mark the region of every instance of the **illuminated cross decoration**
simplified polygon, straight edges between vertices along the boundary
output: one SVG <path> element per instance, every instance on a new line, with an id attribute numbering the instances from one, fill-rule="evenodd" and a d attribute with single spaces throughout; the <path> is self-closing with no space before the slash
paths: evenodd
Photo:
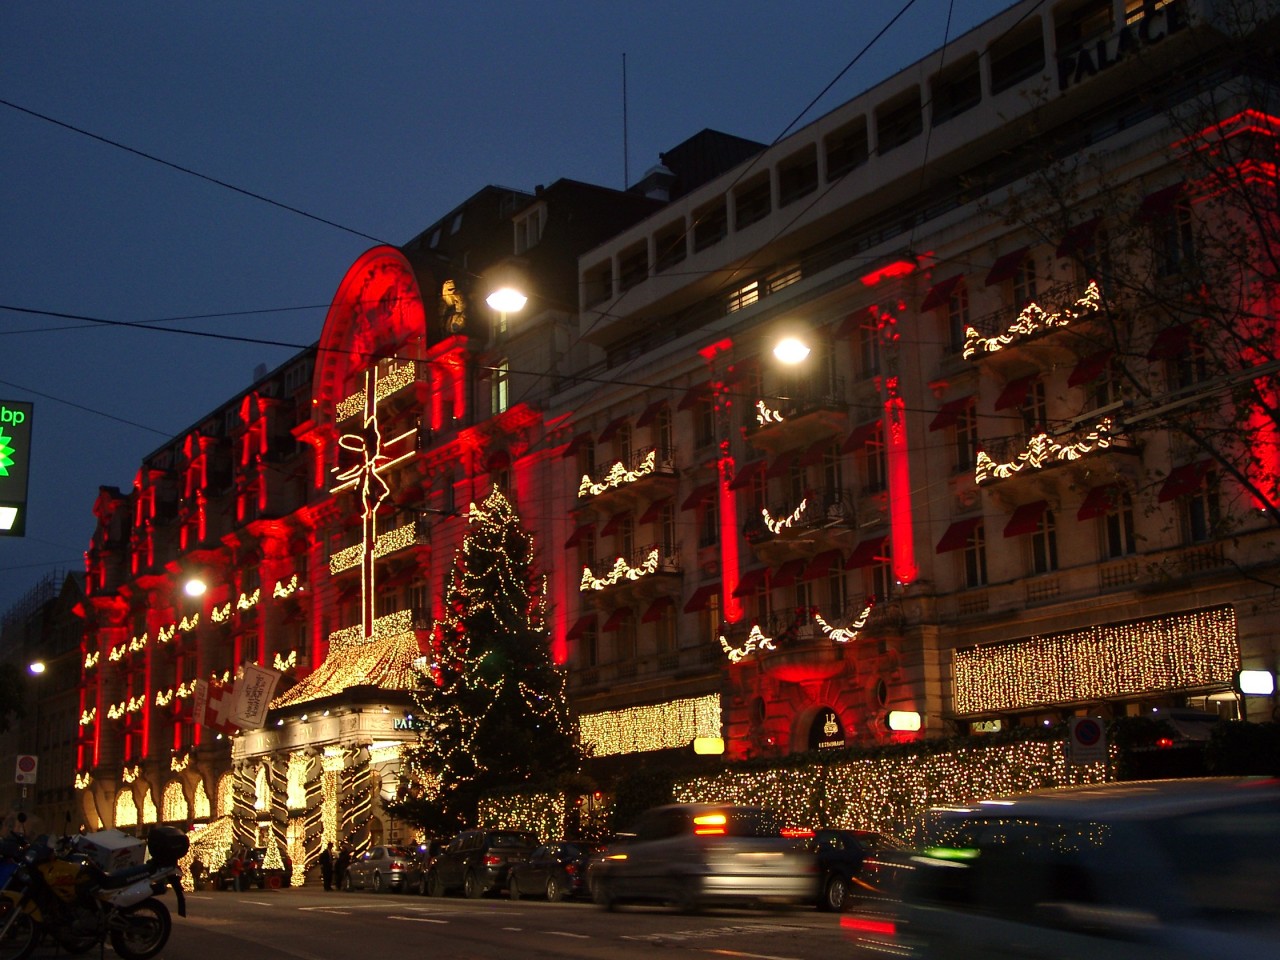
<path id="1" fill-rule="evenodd" d="M 417 430 L 411 428 L 384 443 L 378 418 L 377 403 L 378 376 L 376 370 L 366 370 L 361 431 L 339 435 L 339 447 L 356 454 L 357 462 L 335 476 L 339 483 L 329 491 L 334 494 L 353 487 L 358 488 L 362 512 L 361 591 L 361 637 L 366 641 L 372 637 L 375 612 L 374 578 L 377 510 L 391 492 L 381 474 L 414 454 L 416 445 L 412 442 Z"/>

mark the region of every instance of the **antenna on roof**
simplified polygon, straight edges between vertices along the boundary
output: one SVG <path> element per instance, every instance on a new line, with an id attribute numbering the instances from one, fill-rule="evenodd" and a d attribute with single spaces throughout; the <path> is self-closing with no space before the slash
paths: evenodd
<path id="1" fill-rule="evenodd" d="M 631 185 L 631 170 L 627 163 L 627 58 L 626 51 L 622 51 L 622 190 Z"/>

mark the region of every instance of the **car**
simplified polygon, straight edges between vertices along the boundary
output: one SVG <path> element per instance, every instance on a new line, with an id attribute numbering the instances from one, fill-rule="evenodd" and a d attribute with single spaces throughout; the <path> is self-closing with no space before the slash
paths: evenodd
<path id="1" fill-rule="evenodd" d="M 509 879 L 509 894 L 512 899 L 519 899 L 523 896 L 542 896 L 549 901 L 556 902 L 567 898 L 586 894 L 586 867 L 589 859 L 601 849 L 600 845 L 582 842 L 559 841 L 542 845 L 534 850 L 527 860 L 512 864 Z"/>
<path id="2" fill-rule="evenodd" d="M 867 894 L 878 895 L 883 892 L 877 879 L 886 866 L 885 854 L 903 849 L 903 843 L 876 832 L 863 830 L 822 828 L 814 832 L 812 848 L 817 858 L 819 881 L 819 891 L 816 903 L 820 910 L 840 912 L 851 898 Z"/>
<path id="3" fill-rule="evenodd" d="M 1222 778 L 1123 782 L 1052 789 L 930 813 L 925 830 L 925 844 L 912 856 L 901 899 L 860 906 L 841 919 L 856 956 L 939 958 L 1087 958 L 1093 960 L 1175 960 L 1179 958 L 1280 956 L 1280 781 L 1273 778 Z"/>
<path id="4" fill-rule="evenodd" d="M 426 882 L 429 896 L 442 896 L 451 891 L 460 891 L 469 899 L 507 890 L 510 864 L 526 859 L 538 846 L 537 836 L 529 832 L 503 829 L 467 830 L 457 835 L 438 856 L 430 868 Z"/>
<path id="5" fill-rule="evenodd" d="M 344 878 L 339 878 L 343 889 L 368 889 L 374 892 L 407 892 L 419 889 L 423 875 L 423 864 L 415 849 L 397 845 L 376 845 L 353 859 L 349 864 Z"/>
<path id="6" fill-rule="evenodd" d="M 641 815 L 632 831 L 633 839 L 615 846 L 594 864 L 591 889 L 594 901 L 608 909 L 629 901 L 657 901 L 691 912 L 713 904 L 812 903 L 817 891 L 816 857 L 797 838 L 785 836 L 779 817 L 767 809 L 734 805 L 689 803 L 660 806 Z"/>

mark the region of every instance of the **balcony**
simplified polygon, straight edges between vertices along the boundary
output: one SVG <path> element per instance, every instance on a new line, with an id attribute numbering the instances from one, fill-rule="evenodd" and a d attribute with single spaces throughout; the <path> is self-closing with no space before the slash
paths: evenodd
<path id="1" fill-rule="evenodd" d="M 645 501 L 673 494 L 678 480 L 674 451 L 651 447 L 634 453 L 627 462 L 618 460 L 596 470 L 593 476 L 583 475 L 578 492 L 578 503 L 582 506 L 589 505 L 605 511 L 614 511 L 626 507 L 634 507 Z"/>
<path id="2" fill-rule="evenodd" d="M 978 457 L 974 475 L 978 484 L 985 486 L 998 482 L 1034 482 L 1042 480 L 1052 471 L 1056 476 L 1064 466 L 1073 472 L 1083 468 L 1093 474 L 1104 468 L 1121 473 L 1133 468 L 1141 451 L 1133 437 L 1127 434 L 1109 432 L 1110 421 L 1104 418 L 1069 433 L 1051 437 L 1046 434 L 1022 435 L 984 440 Z"/>
<path id="3" fill-rule="evenodd" d="M 830 549 L 850 549 L 853 545 L 858 525 L 853 492 L 844 488 L 812 490 L 800 504 L 770 505 L 767 518 L 763 513 L 752 516 L 743 526 L 743 535 L 761 560 L 767 563 L 779 562 L 796 557 L 809 557 Z"/>
<path id="4" fill-rule="evenodd" d="M 757 401 L 754 418 L 748 418 L 745 428 L 747 439 L 759 448 L 773 454 L 808 446 L 825 439 L 843 435 L 849 430 L 849 409 L 845 397 L 845 382 L 843 377 L 834 377 L 829 384 L 817 385 L 821 388 L 803 392 L 791 397 Z"/>
<path id="5" fill-rule="evenodd" d="M 677 597 L 681 589 L 680 545 L 651 544 L 634 551 L 630 557 L 620 556 L 597 560 L 581 572 L 580 591 L 587 596 L 608 596 L 610 605 L 617 607 L 663 596 Z"/>
<path id="6" fill-rule="evenodd" d="M 1004 376 L 1013 367 L 1024 368 L 1029 364 L 1045 369 L 1058 365 L 1070 365 L 1099 348 L 1101 327 L 1101 296 L 1096 285 L 1068 283 L 1056 285 L 1042 292 L 1035 301 L 1020 310 L 1008 307 L 971 320 L 969 327 L 975 334 L 966 338 L 963 353 L 970 362 L 980 362 Z"/>

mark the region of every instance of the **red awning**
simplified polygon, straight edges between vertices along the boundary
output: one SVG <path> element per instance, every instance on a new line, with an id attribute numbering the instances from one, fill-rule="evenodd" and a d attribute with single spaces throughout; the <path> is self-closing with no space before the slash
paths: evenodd
<path id="1" fill-rule="evenodd" d="M 764 586 L 768 572 L 767 568 L 762 567 L 746 571 L 741 577 L 736 587 L 732 592 L 732 596 L 739 597 L 751 596 L 759 592 Z"/>
<path id="2" fill-rule="evenodd" d="M 1020 407 L 1025 400 L 1032 384 L 1039 379 L 1039 373 L 1033 373 L 1008 382 L 995 402 L 994 410 L 998 411 L 1006 409 Z"/>
<path id="3" fill-rule="evenodd" d="M 640 517 L 638 522 L 643 523 L 652 523 L 659 519 L 665 506 L 673 502 L 672 496 L 653 501 Z"/>
<path id="4" fill-rule="evenodd" d="M 668 401 L 664 399 L 653 402 L 648 405 L 640 415 L 636 422 L 636 427 L 643 427 L 647 426 L 655 420 L 659 412 L 668 407 Z"/>
<path id="5" fill-rule="evenodd" d="M 1069 228 L 1066 232 L 1056 251 L 1056 257 L 1068 257 L 1087 249 L 1091 244 L 1101 224 L 1101 217 L 1096 217 Z"/>
<path id="6" fill-rule="evenodd" d="M 964 412 L 973 404 L 973 395 L 967 395 L 950 401 L 943 405 L 929 425 L 929 431 L 935 431 L 953 426 Z"/>
<path id="7" fill-rule="evenodd" d="M 940 554 L 964 548 L 970 543 L 970 539 L 975 530 L 982 522 L 982 517 L 970 517 L 952 523 L 939 541 L 936 547 L 936 553 Z"/>
<path id="8" fill-rule="evenodd" d="M 1163 503 L 1197 492 L 1201 487 L 1212 466 L 1212 460 L 1205 459 L 1192 463 L 1186 464 L 1174 469 L 1168 476 L 1161 488 L 1157 498 L 1158 502 Z"/>
<path id="9" fill-rule="evenodd" d="M 882 426 L 882 419 L 878 419 L 857 425 L 840 447 L 841 453 L 849 453 L 859 450 L 866 444 L 879 436 Z"/>
<path id="10" fill-rule="evenodd" d="M 1005 254 L 997 259 L 985 279 L 985 285 L 990 286 L 1013 278 L 1027 257 L 1028 246 L 1024 246 L 1018 249 Z"/>
<path id="11" fill-rule="evenodd" d="M 703 399 L 709 397 L 712 393 L 712 386 L 709 380 L 695 385 L 687 391 L 678 404 L 677 409 L 681 411 L 690 409 Z"/>
<path id="12" fill-rule="evenodd" d="M 799 466 L 810 466 L 821 462 L 826 454 L 834 448 L 834 441 L 830 437 L 809 445 L 796 461 Z"/>
<path id="13" fill-rule="evenodd" d="M 697 588 L 683 607 L 684 612 L 689 613 L 698 612 L 707 608 L 712 597 L 717 595 L 720 590 L 720 583 L 705 584 Z"/>
<path id="14" fill-rule="evenodd" d="M 1067 384 L 1070 388 L 1095 381 L 1107 369 L 1114 352 L 1108 348 L 1091 354 L 1081 359 L 1068 377 Z"/>
<path id="15" fill-rule="evenodd" d="M 1018 506 L 1004 529 L 1004 537 L 1009 538 L 1025 535 L 1036 531 L 1040 526 L 1041 520 L 1048 507 L 1048 503 L 1045 499 Z"/>
<path id="16" fill-rule="evenodd" d="M 771 587 L 782 587 L 791 586 L 802 574 L 808 562 L 803 559 L 792 559 L 783 564 L 771 578 Z"/>
<path id="17" fill-rule="evenodd" d="M 616 435 L 623 425 L 627 423 L 629 417 L 621 416 L 610 421 L 601 432 L 597 441 L 602 443 L 611 439 Z"/>
<path id="18" fill-rule="evenodd" d="M 592 441 L 592 434 L 589 432 L 583 432 L 575 435 L 568 444 L 562 454 L 562 458 L 566 458 L 575 454 L 584 446 L 588 444 Z"/>
<path id="19" fill-rule="evenodd" d="M 920 306 L 920 311 L 931 310 L 946 305 L 949 301 L 953 291 L 963 278 L 963 274 L 957 274 L 935 284 L 928 292 Z"/>
<path id="20" fill-rule="evenodd" d="M 1143 200 L 1139 210 L 1139 217 L 1146 219 L 1153 219 L 1168 213 L 1173 209 L 1184 189 L 1185 183 L 1179 182 L 1147 195 Z"/>
<path id="21" fill-rule="evenodd" d="M 754 477 L 764 471 L 767 466 L 767 460 L 761 459 L 746 464 L 738 471 L 729 485 L 729 489 L 736 490 L 744 488 L 750 485 Z"/>
<path id="22" fill-rule="evenodd" d="M 578 545 L 586 537 L 593 533 L 594 527 L 594 523 L 588 523 L 577 526 L 564 545 L 565 549 L 571 548 Z"/>
<path id="23" fill-rule="evenodd" d="M 1094 519 L 1110 513 L 1120 501 L 1122 493 L 1119 484 L 1104 484 L 1090 489 L 1083 502 L 1077 514 L 1077 520 L 1084 521 Z"/>
<path id="24" fill-rule="evenodd" d="M 716 485 L 715 482 L 709 482 L 701 485 L 694 489 L 682 504 L 681 509 L 688 510 L 696 508 L 714 495 Z"/>
<path id="25" fill-rule="evenodd" d="M 1147 355 L 1147 360 L 1173 360 L 1185 354 L 1191 339 L 1192 332 L 1189 324 L 1182 323 L 1163 329 L 1157 334 Z"/>
<path id="26" fill-rule="evenodd" d="M 889 538 L 887 534 L 865 540 L 859 542 L 845 563 L 846 569 L 856 569 L 880 563 L 887 559 L 886 546 Z"/>
<path id="27" fill-rule="evenodd" d="M 793 463 L 801 452 L 798 448 L 780 453 L 766 471 L 766 476 L 770 478 L 775 478 L 788 474 Z"/>
<path id="28" fill-rule="evenodd" d="M 674 606 L 673 600 L 669 597 L 664 596 L 656 599 L 651 603 L 641 618 L 641 623 L 648 623 L 660 620 L 663 616 L 666 610 Z"/>
<path id="29" fill-rule="evenodd" d="M 597 615 L 593 613 L 578 619 L 571 628 L 566 632 L 566 640 L 573 640 L 577 639 L 585 633 L 595 629 L 597 624 Z"/>
<path id="30" fill-rule="evenodd" d="M 601 536 L 607 536 L 616 533 L 627 522 L 631 515 L 631 511 L 627 510 L 614 513 L 602 528 L 600 532 Z"/>
<path id="31" fill-rule="evenodd" d="M 630 607 L 622 607 L 615 610 L 606 621 L 602 628 L 603 631 L 612 632 L 618 630 L 624 621 L 632 617 L 632 611 Z"/>
<path id="32" fill-rule="evenodd" d="M 843 558 L 842 551 L 834 548 L 823 552 L 814 557 L 807 565 L 802 576 L 804 580 L 816 579 L 825 576 L 835 567 L 840 564 Z"/>

